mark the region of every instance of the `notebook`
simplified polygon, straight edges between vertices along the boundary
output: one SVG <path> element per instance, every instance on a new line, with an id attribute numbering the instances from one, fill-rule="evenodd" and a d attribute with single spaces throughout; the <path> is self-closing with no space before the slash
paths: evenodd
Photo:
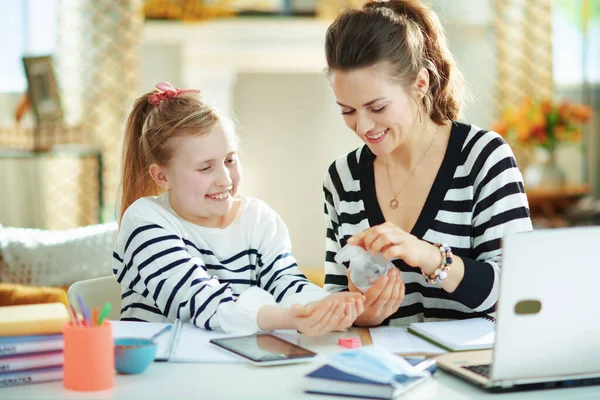
<path id="1" fill-rule="evenodd" d="M 0 307 L 0 336 L 38 335 L 62 333 L 64 326 L 69 320 L 69 316 L 65 305 L 61 303 L 49 303 L 45 304 L 24 305 Z"/>
<path id="2" fill-rule="evenodd" d="M 15 371 L 22 371 L 34 369 L 58 366 L 63 366 L 63 351 L 53 351 L 51 352 L 9 356 L 0 358 L 0 373 L 3 373 Z"/>
<path id="3" fill-rule="evenodd" d="M 177 319 L 172 330 L 156 339 L 158 346 L 155 361 L 189 363 L 244 363 L 245 361 L 210 343 L 210 339 L 231 337 L 236 335 L 219 331 L 210 331 L 199 328 L 190 323 L 183 323 Z M 133 337 L 138 338 L 148 338 L 169 324 L 165 323 L 122 321 L 112 321 L 113 331 L 113 338 Z M 298 345 L 298 332 L 282 330 L 273 332 L 276 336 Z"/>
<path id="4" fill-rule="evenodd" d="M 37 383 L 62 380 L 63 378 L 63 370 L 62 366 L 55 366 L 57 367 L 44 368 L 31 370 L 12 372 L 4 373 L 0 373 L 0 388 L 5 387 L 14 386 Z"/>
<path id="5" fill-rule="evenodd" d="M 373 344 L 384 348 L 393 353 L 402 355 L 429 354 L 443 354 L 447 351 L 429 341 L 408 332 L 407 328 L 397 327 L 382 326 L 380 327 L 370 328 L 369 331 Z"/>
<path id="6" fill-rule="evenodd" d="M 479 350 L 492 348 L 495 340 L 495 319 L 486 315 L 481 317 L 462 320 L 441 321 L 414 323 L 410 324 L 408 331 L 449 351 Z"/>
<path id="7" fill-rule="evenodd" d="M 64 344 L 62 334 L 54 334 L 52 335 L 20 336 L 16 336 L 0 337 L 0 357 L 21 354 L 43 352 L 57 350 L 62 350 Z"/>
<path id="8" fill-rule="evenodd" d="M 306 382 L 305 391 L 306 393 L 353 397 L 358 398 L 381 399 L 393 399 L 412 389 L 415 386 L 426 381 L 427 377 L 406 377 L 399 386 L 395 387 L 391 385 L 373 381 L 368 379 L 344 372 L 330 365 L 326 364 L 314 371 L 306 375 Z M 435 362 L 428 363 L 427 370 L 433 374 L 436 369 Z M 415 366 L 422 362 L 427 362 L 420 359 L 405 359 Z"/>

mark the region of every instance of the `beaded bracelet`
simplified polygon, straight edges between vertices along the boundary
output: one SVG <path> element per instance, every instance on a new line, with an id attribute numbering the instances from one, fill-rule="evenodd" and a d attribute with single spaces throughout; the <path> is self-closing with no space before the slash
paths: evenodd
<path id="1" fill-rule="evenodd" d="M 445 244 L 435 243 L 434 245 L 439 249 L 441 256 L 441 264 L 432 274 L 428 274 L 423 271 L 422 273 L 425 278 L 426 282 L 433 284 L 439 284 L 447 277 L 447 273 L 453 261 L 453 256 L 451 248 Z"/>

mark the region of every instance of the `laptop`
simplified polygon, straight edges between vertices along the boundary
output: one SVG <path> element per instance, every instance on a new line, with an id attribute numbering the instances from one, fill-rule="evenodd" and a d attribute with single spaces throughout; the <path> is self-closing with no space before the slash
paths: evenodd
<path id="1" fill-rule="evenodd" d="M 496 338 L 493 350 L 458 352 L 441 355 L 437 359 L 439 367 L 487 390 L 493 392 L 544 389 L 600 384 L 600 226 L 541 230 L 510 235 L 502 240 L 503 256 L 496 320 Z"/>

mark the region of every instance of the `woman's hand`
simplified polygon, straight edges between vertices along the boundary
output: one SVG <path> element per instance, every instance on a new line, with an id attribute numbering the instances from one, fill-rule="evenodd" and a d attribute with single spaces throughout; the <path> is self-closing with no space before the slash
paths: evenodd
<path id="1" fill-rule="evenodd" d="M 386 276 L 382 276 L 378 278 L 370 289 L 365 293 L 364 312 L 356 319 L 355 324 L 359 326 L 378 326 L 387 318 L 398 310 L 405 296 L 405 284 L 401 277 L 400 270 L 396 268 L 387 272 Z M 351 280 L 349 270 L 347 271 L 348 283 L 348 287 L 351 293 L 362 293 Z"/>
<path id="2" fill-rule="evenodd" d="M 344 292 L 332 294 L 321 300 L 305 306 L 294 304 L 290 309 L 291 317 L 296 330 L 309 336 L 319 336 L 337 330 L 343 330 L 351 326 L 355 320 L 364 310 L 363 304 L 365 297 L 360 293 L 355 293 Z"/>
<path id="3" fill-rule="evenodd" d="M 404 231 L 400 228 L 389 222 L 386 223 L 369 228 L 362 232 L 355 235 L 348 239 L 348 244 L 359 246 L 373 253 L 381 253 L 388 260 L 399 259 L 403 260 L 406 264 L 412 267 L 419 268 L 430 275 L 441 264 L 441 255 L 439 251 L 436 247 L 429 243 L 419 239 L 413 235 Z"/>

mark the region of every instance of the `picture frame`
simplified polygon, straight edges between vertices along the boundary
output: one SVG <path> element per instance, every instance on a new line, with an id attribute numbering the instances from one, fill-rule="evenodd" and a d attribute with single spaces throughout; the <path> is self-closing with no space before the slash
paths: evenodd
<path id="1" fill-rule="evenodd" d="M 44 56 L 26 57 L 22 58 L 28 85 L 28 95 L 30 106 L 36 120 L 38 127 L 43 125 L 52 124 L 62 124 L 64 117 L 56 78 L 54 72 L 52 58 L 49 54 Z"/>

